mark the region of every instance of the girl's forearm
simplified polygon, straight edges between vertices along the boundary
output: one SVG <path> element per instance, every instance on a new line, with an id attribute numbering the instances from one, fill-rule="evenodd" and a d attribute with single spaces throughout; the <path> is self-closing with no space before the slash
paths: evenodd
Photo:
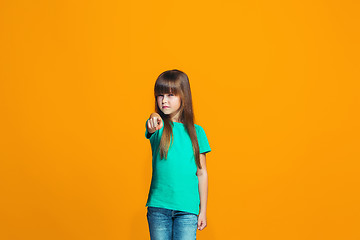
<path id="1" fill-rule="evenodd" d="M 206 171 L 199 176 L 198 175 L 199 185 L 200 205 L 200 213 L 205 213 L 206 215 L 207 206 L 208 188 L 208 176 Z"/>

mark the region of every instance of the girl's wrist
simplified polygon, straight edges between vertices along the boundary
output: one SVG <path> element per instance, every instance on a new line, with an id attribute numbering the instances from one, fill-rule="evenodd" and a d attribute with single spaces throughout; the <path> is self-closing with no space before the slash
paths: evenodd
<path id="1" fill-rule="evenodd" d="M 206 216 L 206 210 L 200 210 L 200 214 L 205 214 Z"/>

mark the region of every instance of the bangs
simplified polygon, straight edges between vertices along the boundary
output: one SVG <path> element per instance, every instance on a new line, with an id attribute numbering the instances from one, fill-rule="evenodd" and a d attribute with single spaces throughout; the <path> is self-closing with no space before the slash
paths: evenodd
<path id="1" fill-rule="evenodd" d="M 154 88 L 155 96 L 172 93 L 173 94 L 175 95 L 179 95 L 180 91 L 181 91 L 180 88 L 176 82 L 168 80 L 159 80 L 161 81 L 157 81 L 157 82 L 155 85 L 155 90 Z"/>

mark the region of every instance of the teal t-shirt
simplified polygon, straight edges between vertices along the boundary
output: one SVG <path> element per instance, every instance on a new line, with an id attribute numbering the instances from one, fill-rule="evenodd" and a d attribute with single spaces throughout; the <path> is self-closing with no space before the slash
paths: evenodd
<path id="1" fill-rule="evenodd" d="M 157 149 L 159 145 L 164 127 L 156 131 L 149 136 L 147 129 L 147 119 L 145 127 L 145 137 L 150 140 L 152 152 L 152 178 L 146 206 L 166 208 L 166 209 L 189 212 L 199 215 L 200 199 L 198 185 L 198 179 L 196 174 L 197 170 L 197 166 L 195 162 L 191 139 L 187 132 L 184 124 L 173 121 L 173 142 L 168 151 L 167 159 L 160 159 L 160 153 Z M 194 124 L 198 140 L 200 153 L 206 153 L 211 151 L 207 137 L 204 130 L 200 125 Z"/>

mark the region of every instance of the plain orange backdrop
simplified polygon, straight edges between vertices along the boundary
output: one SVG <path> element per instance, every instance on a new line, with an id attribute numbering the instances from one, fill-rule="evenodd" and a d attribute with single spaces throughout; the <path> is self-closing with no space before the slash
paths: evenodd
<path id="1" fill-rule="evenodd" d="M 351 240 L 360 239 L 360 167 L 359 85 L 360 73 L 359 1 L 335 1 L 307 0 L 301 1 L 267 0 L 223 1 L 83 1 L 13 1 L 0 2 L 0 207 L 0 240 L 83 239 L 90 240 L 149 239 L 145 205 L 151 178 L 151 156 L 150 143 L 145 137 L 145 122 L 154 108 L 153 86 L 157 76 L 165 70 L 180 69 L 188 74 L 192 90 L 196 123 L 205 129 L 212 151 L 206 156 L 209 177 L 208 226 L 198 233 L 198 239 L 291 240 Z"/>

